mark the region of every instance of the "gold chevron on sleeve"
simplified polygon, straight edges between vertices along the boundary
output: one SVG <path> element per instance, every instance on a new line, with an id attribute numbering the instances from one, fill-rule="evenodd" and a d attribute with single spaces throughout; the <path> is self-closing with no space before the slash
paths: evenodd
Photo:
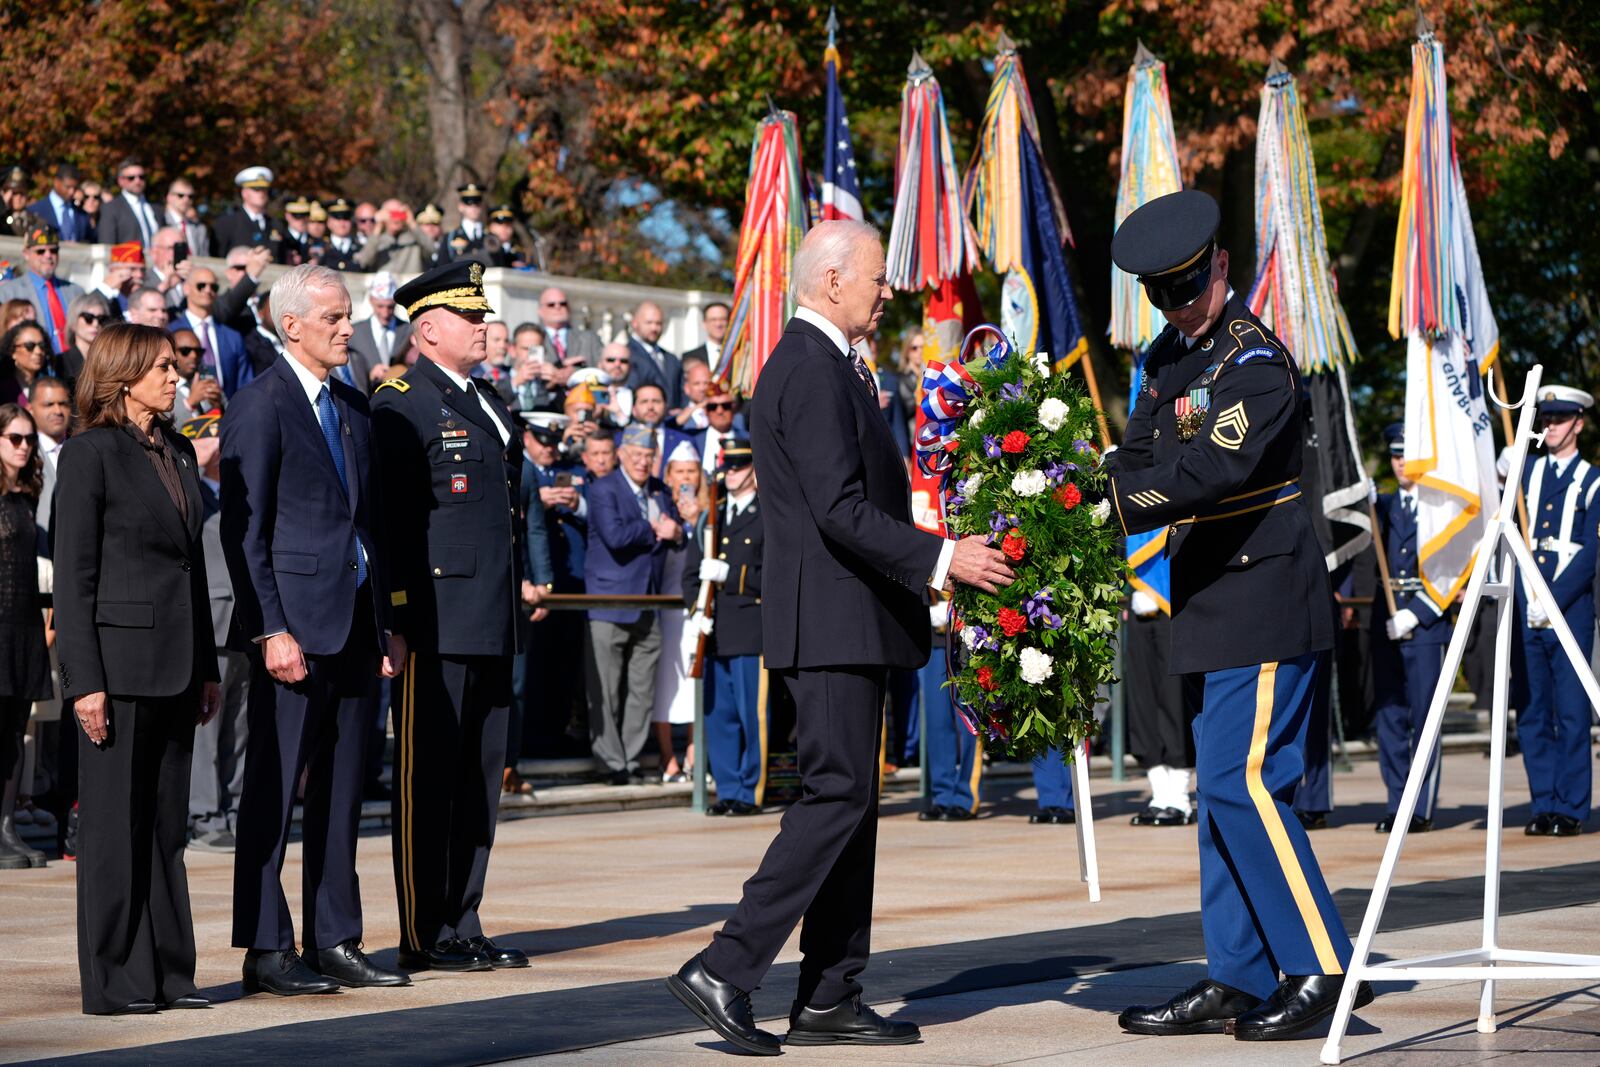
<path id="1" fill-rule="evenodd" d="M 1149 508 L 1160 504 L 1169 502 L 1169 498 L 1155 490 L 1146 490 L 1129 494 L 1128 499 L 1143 508 Z"/>
<path id="2" fill-rule="evenodd" d="M 1243 401 L 1239 401 L 1219 414 L 1213 426 L 1210 436 L 1212 442 L 1225 449 L 1235 451 L 1243 444 L 1249 424 Z"/>

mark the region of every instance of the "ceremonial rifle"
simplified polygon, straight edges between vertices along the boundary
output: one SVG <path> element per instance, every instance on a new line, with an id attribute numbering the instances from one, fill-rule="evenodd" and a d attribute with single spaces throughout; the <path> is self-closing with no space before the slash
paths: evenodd
<path id="1" fill-rule="evenodd" d="M 706 521 L 703 560 L 717 558 L 716 552 L 721 511 L 721 490 L 723 486 L 724 472 L 718 469 L 713 478 Z M 714 611 L 713 583 L 709 580 L 702 580 L 692 613 L 711 619 Z M 688 673 L 690 678 L 699 679 L 703 677 L 709 638 L 707 632 L 701 631 L 698 635 L 693 659 Z"/>

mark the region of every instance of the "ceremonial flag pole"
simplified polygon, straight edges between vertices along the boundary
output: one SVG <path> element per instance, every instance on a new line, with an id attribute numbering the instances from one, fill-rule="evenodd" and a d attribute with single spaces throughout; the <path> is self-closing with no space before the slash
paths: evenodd
<path id="1" fill-rule="evenodd" d="M 1058 191 L 1044 165 L 1037 123 L 1016 45 L 1002 32 L 995 61 L 995 72 L 980 131 L 978 149 L 964 179 L 963 192 L 968 207 L 975 211 L 979 244 L 992 269 L 1003 276 L 1001 328 L 1023 351 L 1048 350 L 1058 373 L 1081 362 L 1084 378 L 1099 415 L 1102 446 L 1112 445 L 1091 360 L 1086 359 L 1088 344 L 1081 326 L 1062 247 L 1072 238 Z"/>
<path id="2" fill-rule="evenodd" d="M 864 213 L 857 177 L 850 130 L 838 77 L 840 58 L 836 45 L 836 35 L 839 25 L 835 10 L 830 7 L 826 28 L 828 39 L 824 55 L 826 83 L 826 108 L 823 151 L 824 158 L 820 216 L 821 220 L 840 219 L 864 220 Z"/>
<path id="3" fill-rule="evenodd" d="M 1327 247 L 1310 136 L 1294 77 L 1275 59 L 1263 84 L 1256 156 L 1255 216 L 1257 275 L 1248 298 L 1249 307 L 1286 343 L 1305 376 L 1311 402 L 1311 462 L 1303 473 L 1307 497 L 1320 503 L 1311 513 L 1331 572 L 1370 545 L 1377 527 L 1370 500 L 1372 486 L 1361 459 L 1345 368 L 1358 354 L 1347 317 L 1341 305 Z M 1385 594 L 1393 612 L 1393 592 L 1385 581 Z"/>
<path id="4" fill-rule="evenodd" d="M 794 311 L 790 273 L 792 259 L 810 222 L 795 114 L 770 107 L 769 112 L 758 124 L 753 142 L 735 270 L 733 306 L 728 335 L 714 377 L 742 396 L 751 396 L 762 367 Z"/>
<path id="5" fill-rule="evenodd" d="M 1115 220 L 1117 226 L 1137 208 L 1155 198 L 1182 190 L 1181 170 L 1175 139 L 1164 63 L 1140 42 L 1128 73 L 1124 102 L 1124 124 Z M 1164 317 L 1150 302 L 1142 284 L 1135 277 L 1112 264 L 1111 345 L 1131 351 L 1132 367 L 1129 407 L 1131 411 L 1142 387 L 1144 366 L 1148 348 L 1167 325 Z M 1170 567 L 1166 550 L 1168 530 L 1163 529 L 1127 536 L 1126 549 L 1132 587 L 1150 597 L 1165 615 L 1170 616 Z"/>

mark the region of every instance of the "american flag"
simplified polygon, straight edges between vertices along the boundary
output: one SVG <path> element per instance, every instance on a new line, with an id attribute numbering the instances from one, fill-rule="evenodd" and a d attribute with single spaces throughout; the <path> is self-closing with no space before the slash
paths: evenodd
<path id="1" fill-rule="evenodd" d="M 864 219 L 848 122 L 838 80 L 839 55 L 835 45 L 835 35 L 838 25 L 835 13 L 831 9 L 827 25 L 828 43 L 825 53 L 826 81 L 826 118 L 824 136 L 824 158 L 821 212 L 821 219 Z"/>

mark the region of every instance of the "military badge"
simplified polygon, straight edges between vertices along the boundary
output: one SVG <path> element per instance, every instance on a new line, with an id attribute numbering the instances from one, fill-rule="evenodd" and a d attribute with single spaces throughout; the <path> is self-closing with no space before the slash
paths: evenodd
<path id="1" fill-rule="evenodd" d="M 461 474 L 452 476 L 450 484 L 450 492 L 453 494 L 464 494 L 468 492 L 468 480 L 467 475 Z"/>
<path id="2" fill-rule="evenodd" d="M 1209 411 L 1210 391 L 1208 387 L 1203 386 L 1190 390 L 1187 395 L 1176 399 L 1174 405 L 1178 436 L 1184 442 L 1191 440 L 1198 434 Z"/>
<path id="3" fill-rule="evenodd" d="M 1225 410 L 1218 417 L 1209 436 L 1212 442 L 1230 451 L 1237 451 L 1243 443 L 1249 424 L 1243 401 L 1239 401 Z"/>
<path id="4" fill-rule="evenodd" d="M 469 269 L 469 280 L 471 285 L 479 288 L 482 284 L 482 278 L 483 268 L 481 264 L 474 262 Z"/>

